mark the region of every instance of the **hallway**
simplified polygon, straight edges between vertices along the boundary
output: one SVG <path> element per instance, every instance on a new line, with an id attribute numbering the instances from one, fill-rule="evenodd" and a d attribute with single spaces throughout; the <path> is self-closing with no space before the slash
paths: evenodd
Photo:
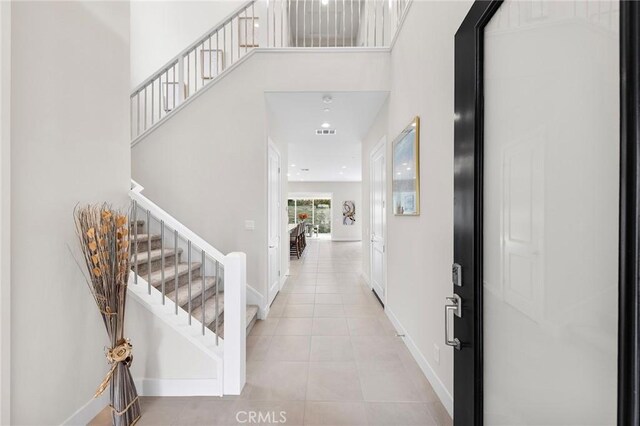
<path id="1" fill-rule="evenodd" d="M 139 425 L 234 425 L 244 423 L 339 426 L 374 425 L 400 426 L 419 425 L 451 425 L 451 419 L 406 347 L 396 335 L 380 304 L 361 278 L 361 242 L 334 242 L 323 239 L 310 239 L 301 260 L 292 259 L 289 276 L 281 292 L 276 298 L 267 319 L 256 324 L 247 339 L 247 383 L 240 397 L 176 397 L 168 398 L 142 397 L 141 402 L 143 414 Z M 105 425 L 111 423 L 107 408 L 94 420 L 93 425 Z M 270 418 L 271 422 L 248 421 L 252 412 Z M 283 411 L 286 421 L 279 417 Z"/>
<path id="2" fill-rule="evenodd" d="M 451 420 L 406 347 L 400 340 L 378 301 L 361 278 L 361 243 L 310 239 L 302 258 L 291 261 L 290 274 L 283 289 L 274 302 L 268 319 L 257 324 L 248 339 L 248 376 L 245 391 L 250 400 L 279 400 L 289 414 L 288 424 L 323 425 L 449 425 Z M 264 408 L 272 406 L 264 402 Z"/>

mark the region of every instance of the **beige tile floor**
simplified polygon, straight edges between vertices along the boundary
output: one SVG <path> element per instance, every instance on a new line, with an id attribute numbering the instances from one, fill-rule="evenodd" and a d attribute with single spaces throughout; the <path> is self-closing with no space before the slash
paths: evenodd
<path id="1" fill-rule="evenodd" d="M 258 322 L 247 339 L 247 383 L 240 397 L 187 397 L 141 398 L 143 414 L 139 425 L 235 425 L 240 424 L 337 425 L 451 425 L 451 419 L 401 339 L 395 333 L 381 306 L 361 278 L 361 243 L 345 242 L 311 239 L 302 258 L 291 261 L 290 274 L 282 290 L 273 303 L 267 320 Z M 91 424 L 109 424 L 108 412 L 104 411 Z M 262 421 L 249 422 L 250 412 L 263 415 Z M 286 422 L 279 416 L 283 412 Z"/>

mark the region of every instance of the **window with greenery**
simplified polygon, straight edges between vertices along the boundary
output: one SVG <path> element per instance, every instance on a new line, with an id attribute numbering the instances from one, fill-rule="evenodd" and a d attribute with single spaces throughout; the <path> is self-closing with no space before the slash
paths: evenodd
<path id="1" fill-rule="evenodd" d="M 295 224 L 297 223 L 296 218 L 295 204 L 295 200 L 289 198 L 288 203 L 288 223 L 291 224 Z"/>
<path id="2" fill-rule="evenodd" d="M 297 199 L 296 202 L 296 213 L 298 221 L 301 221 L 301 215 L 306 215 L 305 221 L 309 223 L 313 221 L 313 200 L 307 199 Z"/>
<path id="3" fill-rule="evenodd" d="M 319 226 L 319 233 L 331 233 L 331 200 L 323 199 L 318 199 L 314 200 L 313 199 L 314 209 L 313 224 Z"/>
<path id="4" fill-rule="evenodd" d="M 288 220 L 289 224 L 294 224 L 301 221 L 300 214 L 306 214 L 307 218 L 305 219 L 306 223 L 311 223 L 318 226 L 319 233 L 331 233 L 331 199 L 288 199 Z"/>

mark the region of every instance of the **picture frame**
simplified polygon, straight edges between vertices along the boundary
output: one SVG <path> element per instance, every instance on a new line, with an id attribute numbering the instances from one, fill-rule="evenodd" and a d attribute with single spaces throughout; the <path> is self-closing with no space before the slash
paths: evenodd
<path id="1" fill-rule="evenodd" d="M 355 202 L 351 200 L 343 201 L 342 205 L 343 221 L 343 225 L 349 226 L 355 224 L 356 220 L 355 215 L 356 213 Z"/>
<path id="2" fill-rule="evenodd" d="M 255 48 L 259 47 L 259 30 L 260 26 L 259 17 L 254 16 L 252 17 L 238 17 L 238 44 L 240 48 Z"/>
<path id="3" fill-rule="evenodd" d="M 224 55 L 224 51 L 220 49 L 200 49 L 200 73 L 203 80 L 209 80 L 213 79 L 223 71 L 225 66 Z"/>
<path id="4" fill-rule="evenodd" d="M 418 216 L 420 213 L 420 165 L 419 161 L 420 145 L 420 119 L 417 115 L 409 124 L 394 140 L 392 146 L 392 152 L 393 156 L 392 165 L 392 187 L 393 211 L 395 216 Z"/>

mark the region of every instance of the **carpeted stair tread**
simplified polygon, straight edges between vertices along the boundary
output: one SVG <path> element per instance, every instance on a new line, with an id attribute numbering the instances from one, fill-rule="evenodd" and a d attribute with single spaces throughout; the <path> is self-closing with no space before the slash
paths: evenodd
<path id="1" fill-rule="evenodd" d="M 178 264 L 178 269 L 177 273 L 178 277 L 188 274 L 189 270 L 195 271 L 200 267 L 200 263 L 196 262 L 192 262 L 190 269 L 188 263 L 182 263 Z M 152 272 L 150 280 L 152 286 L 157 287 L 161 286 L 162 282 L 162 271 L 163 270 L 159 269 Z M 175 279 L 176 275 L 176 270 L 175 265 L 171 265 L 164 268 L 164 278 L 165 282 L 167 282 Z M 149 275 L 143 274 L 143 278 L 147 279 Z"/>
<path id="2" fill-rule="evenodd" d="M 137 265 L 148 263 L 149 251 L 141 251 L 132 256 L 132 265 L 139 264 Z M 151 261 L 161 260 L 162 254 L 162 249 L 154 249 L 150 251 L 151 255 Z M 171 256 L 175 253 L 175 249 L 164 248 L 164 257 L 166 258 Z M 178 253 L 182 253 L 182 249 L 178 249 Z M 169 266 L 168 264 L 164 266 Z"/>
<path id="3" fill-rule="evenodd" d="M 205 326 L 209 327 L 215 322 L 216 308 L 216 302 L 218 299 L 218 316 L 222 315 L 224 311 L 224 292 L 219 292 L 217 296 L 213 296 L 209 298 L 205 301 L 205 316 L 204 320 Z M 198 320 L 198 321 L 202 321 L 202 307 L 199 305 L 192 310 L 192 316 Z M 223 318 L 219 318 L 219 326 L 221 323 Z"/>
<path id="4" fill-rule="evenodd" d="M 201 301 L 200 297 L 202 293 L 203 285 L 202 277 L 201 279 L 200 277 L 192 280 L 191 289 L 191 294 L 192 306 L 200 306 Z M 177 296 L 177 300 L 178 306 L 185 306 L 189 300 L 189 288 L 187 284 L 185 284 L 178 287 Z M 216 278 L 214 277 L 206 277 L 204 286 L 205 292 L 215 286 Z M 176 292 L 172 291 L 166 295 L 170 300 L 176 301 Z"/>

